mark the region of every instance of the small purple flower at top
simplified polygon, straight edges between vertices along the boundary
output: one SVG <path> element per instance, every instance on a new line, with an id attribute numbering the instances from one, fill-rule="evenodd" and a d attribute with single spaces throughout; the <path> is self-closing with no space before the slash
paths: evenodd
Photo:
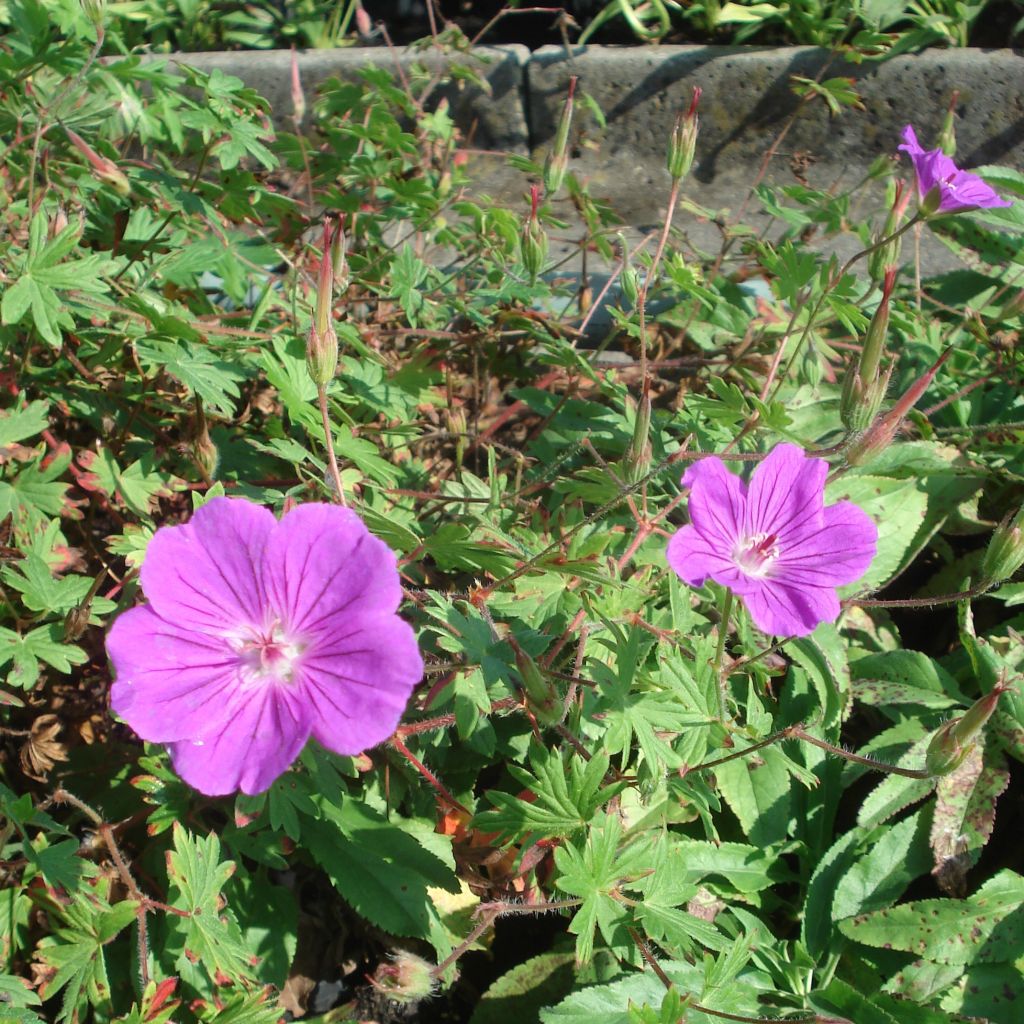
<path id="1" fill-rule="evenodd" d="M 160 528 L 150 542 L 140 574 L 148 603 L 118 616 L 106 639 L 116 676 L 111 695 L 111 708 L 145 740 L 168 744 L 175 770 L 192 786 L 206 795 L 263 792 L 292 763 L 310 737 L 339 754 L 354 755 L 385 740 L 394 730 L 424 668 L 413 629 L 395 613 L 403 596 L 394 553 L 349 509 L 321 503 L 301 504 L 278 521 L 269 510 L 243 499 L 213 498 L 184 525 Z"/>
<path id="2" fill-rule="evenodd" d="M 1003 199 L 977 175 L 959 169 L 951 158 L 943 153 L 941 149 L 925 150 L 921 147 L 912 126 L 907 125 L 902 132 L 903 143 L 897 148 L 909 155 L 914 167 L 920 203 L 925 206 L 927 212 L 946 213 L 980 208 L 1009 207 L 1014 203 Z"/>
<path id="3" fill-rule="evenodd" d="M 866 513 L 848 500 L 824 506 L 824 487 L 829 465 L 822 459 L 809 458 L 794 444 L 778 444 L 755 469 L 748 487 L 716 457 L 702 458 L 686 471 L 682 483 L 690 489 L 688 508 L 691 525 L 683 526 L 670 540 L 667 555 L 670 566 L 688 585 L 701 586 L 709 577 L 742 598 L 757 628 L 770 635 L 801 636 L 811 633 L 820 622 L 835 621 L 841 610 L 835 588 L 855 581 L 868 569 L 877 549 L 877 527 Z"/>

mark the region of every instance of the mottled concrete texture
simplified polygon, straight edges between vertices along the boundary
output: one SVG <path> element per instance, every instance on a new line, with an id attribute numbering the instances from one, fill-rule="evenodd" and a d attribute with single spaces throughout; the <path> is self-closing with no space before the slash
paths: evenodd
<path id="1" fill-rule="evenodd" d="M 799 102 L 791 90 L 791 75 L 814 78 L 830 58 L 825 51 L 807 48 L 667 47 L 580 47 L 569 53 L 559 46 L 536 50 L 527 65 L 531 147 L 539 155 L 551 142 L 570 74 L 579 75 L 581 88 L 593 96 L 607 117 L 607 128 L 600 133 L 593 124 L 577 150 L 576 169 L 588 177 L 595 192 L 609 196 L 631 223 L 640 223 L 655 214 L 669 183 L 663 164 L 666 140 L 677 112 L 688 105 L 693 85 L 702 87 L 700 139 L 687 193 L 710 205 L 734 205 L 756 176 L 762 157 L 786 125 Z M 855 182 L 878 155 L 894 154 L 903 125 L 913 122 L 926 146 L 939 128 L 953 89 L 961 91 L 957 107 L 958 162 L 968 167 L 987 163 L 1024 164 L 1024 58 L 1009 50 L 930 50 L 920 55 L 899 57 L 880 64 L 854 65 L 833 59 L 822 78 L 852 77 L 866 107 L 831 118 L 824 102 L 811 102 L 783 139 L 767 179 L 782 184 L 796 182 L 796 172 L 816 186 Z"/>
<path id="2" fill-rule="evenodd" d="M 349 83 L 358 80 L 360 70 L 373 65 L 396 73 L 396 58 L 404 74 L 411 74 L 417 64 L 434 74 L 453 62 L 469 67 L 489 84 L 486 91 L 466 80 L 446 82 L 434 92 L 434 100 L 447 97 L 455 123 L 475 148 L 526 152 L 529 136 L 524 103 L 524 67 L 530 51 L 523 46 L 480 47 L 472 55 L 449 59 L 434 50 L 405 47 L 390 51 L 384 48 L 359 48 L 300 52 L 297 56 L 302 84 L 310 107 L 318 87 L 333 77 Z M 291 51 L 274 50 L 250 52 L 219 52 L 179 54 L 174 58 L 208 73 L 215 69 L 238 77 L 268 100 L 275 126 L 292 130 Z"/>

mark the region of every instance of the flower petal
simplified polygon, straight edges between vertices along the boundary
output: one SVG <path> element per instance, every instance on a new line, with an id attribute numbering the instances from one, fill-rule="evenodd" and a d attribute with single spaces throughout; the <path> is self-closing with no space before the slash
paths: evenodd
<path id="1" fill-rule="evenodd" d="M 731 547 L 723 550 L 715 543 L 709 540 L 691 524 L 679 529 L 670 539 L 667 551 L 667 559 L 670 566 L 682 580 L 691 586 L 701 587 L 709 577 L 721 584 L 736 590 L 744 588 L 745 578 L 730 556 Z"/>
<path id="2" fill-rule="evenodd" d="M 816 531 L 805 531 L 796 542 L 786 547 L 772 571 L 773 581 L 798 587 L 837 587 L 851 583 L 861 577 L 870 565 L 876 553 L 878 532 L 875 522 L 859 507 L 848 501 L 843 501 L 824 508 L 824 524 Z"/>
<path id="3" fill-rule="evenodd" d="M 117 677 L 111 691 L 111 707 L 143 739 L 156 742 L 176 741 L 196 735 L 210 726 L 211 720 L 221 720 L 228 695 L 238 684 L 238 658 L 224 640 L 170 623 L 159 617 L 150 606 L 140 606 L 121 614 L 110 629 L 105 643 Z"/>
<path id="4" fill-rule="evenodd" d="M 188 524 L 158 530 L 148 546 L 141 572 L 142 587 L 155 612 L 166 621 L 210 633 L 236 631 L 242 624 L 263 624 L 265 602 L 260 577 L 264 549 L 277 523 L 270 510 L 241 499 L 215 498 L 199 509 Z"/>
<path id="5" fill-rule="evenodd" d="M 956 170 L 949 178 L 940 183 L 943 198 L 938 209 L 944 213 L 964 208 L 988 208 L 1013 206 L 1012 202 L 1003 199 L 977 175 L 961 170 Z"/>
<path id="6" fill-rule="evenodd" d="M 413 689 L 423 676 L 423 663 L 412 627 L 395 614 L 375 614 L 343 622 L 335 636 L 319 639 L 302 660 L 301 694 L 311 708 L 313 736 L 325 747 L 340 754 L 355 755 L 387 739 L 395 730 Z"/>
<path id="7" fill-rule="evenodd" d="M 910 156 L 923 153 L 924 151 L 917 138 L 914 128 L 910 124 L 906 125 L 901 134 L 903 142 L 898 148 L 901 151 L 907 152 Z"/>
<path id="8" fill-rule="evenodd" d="M 802 636 L 810 634 L 822 622 L 835 620 L 839 615 L 841 607 L 834 589 L 811 586 L 790 587 L 776 580 L 765 580 L 760 587 L 742 596 L 755 625 L 764 633 L 779 636 Z"/>
<path id="9" fill-rule="evenodd" d="M 783 443 L 776 446 L 754 471 L 748 490 L 744 528 L 745 536 L 773 535 L 777 537 L 780 550 L 784 550 L 791 538 L 810 527 L 816 529 L 820 525 L 824 499 L 824 485 L 829 465 L 822 459 L 808 458 L 802 449 L 793 444 Z"/>
<path id="10" fill-rule="evenodd" d="M 391 613 L 397 609 L 402 597 L 396 556 L 385 543 L 372 535 L 358 516 L 350 509 L 324 503 L 312 503 L 297 507 L 282 518 L 267 547 L 265 583 L 269 600 L 292 633 L 316 633 L 341 629 L 349 618 L 369 612 Z"/>
<path id="11" fill-rule="evenodd" d="M 226 701 L 224 721 L 189 740 L 183 740 L 170 745 L 170 751 L 175 770 L 183 779 L 200 792 L 211 797 L 239 791 L 251 795 L 263 792 L 288 768 L 301 751 L 310 735 L 309 709 L 296 690 L 288 690 L 282 686 L 268 684 L 248 691 L 235 690 Z"/>
<path id="12" fill-rule="evenodd" d="M 742 528 L 746 488 L 738 476 L 727 469 L 723 461 L 714 456 L 695 461 L 686 471 L 682 479 L 683 485 L 692 489 L 688 501 L 688 513 L 692 524 L 712 545 L 728 555 L 734 547 Z"/>

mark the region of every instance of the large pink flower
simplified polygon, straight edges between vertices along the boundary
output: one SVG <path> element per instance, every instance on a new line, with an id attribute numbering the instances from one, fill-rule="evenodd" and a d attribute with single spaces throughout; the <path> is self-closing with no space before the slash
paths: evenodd
<path id="1" fill-rule="evenodd" d="M 701 459 L 686 471 L 682 483 L 690 489 L 688 508 L 691 523 L 672 536 L 667 554 L 670 566 L 688 585 L 701 586 L 709 577 L 742 598 L 756 626 L 765 633 L 783 636 L 801 636 L 811 633 L 820 622 L 836 620 L 841 609 L 835 588 L 856 581 L 867 569 L 876 552 L 877 528 L 869 516 L 847 500 L 824 507 L 824 487 L 829 465 L 824 460 L 808 458 L 798 446 L 781 443 L 756 467 L 748 487 L 716 457 Z"/>
<path id="2" fill-rule="evenodd" d="M 902 132 L 903 143 L 897 148 L 909 155 L 914 167 L 919 197 L 921 201 L 934 190 L 938 190 L 939 205 L 930 208 L 942 213 L 981 208 L 1013 206 L 1012 202 L 1003 199 L 977 175 L 959 169 L 951 158 L 945 155 L 941 149 L 925 150 L 921 147 L 912 126 L 907 125 Z"/>
<path id="3" fill-rule="evenodd" d="M 269 510 L 242 499 L 215 498 L 198 510 L 187 525 L 161 528 L 150 542 L 141 572 L 142 586 L 149 603 L 121 614 L 107 636 L 107 648 L 117 676 L 111 694 L 112 709 L 144 739 L 168 744 L 176 771 L 194 787 L 207 795 L 262 792 L 289 766 L 311 736 L 328 749 L 352 756 L 386 739 L 394 731 L 414 686 L 422 677 L 423 665 L 412 628 L 396 614 L 402 595 L 395 555 L 350 509 L 319 503 L 300 505 L 278 521 Z"/>

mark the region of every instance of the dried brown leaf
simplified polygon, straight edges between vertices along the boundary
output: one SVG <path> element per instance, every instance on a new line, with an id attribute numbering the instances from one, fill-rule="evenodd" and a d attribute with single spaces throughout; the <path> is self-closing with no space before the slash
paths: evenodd
<path id="1" fill-rule="evenodd" d="M 26 775 L 38 781 L 45 781 L 49 772 L 57 762 L 67 761 L 66 747 L 56 739 L 63 726 L 55 714 L 45 714 L 36 718 L 32 724 L 30 734 L 20 750 L 20 758 L 22 769 Z"/>

